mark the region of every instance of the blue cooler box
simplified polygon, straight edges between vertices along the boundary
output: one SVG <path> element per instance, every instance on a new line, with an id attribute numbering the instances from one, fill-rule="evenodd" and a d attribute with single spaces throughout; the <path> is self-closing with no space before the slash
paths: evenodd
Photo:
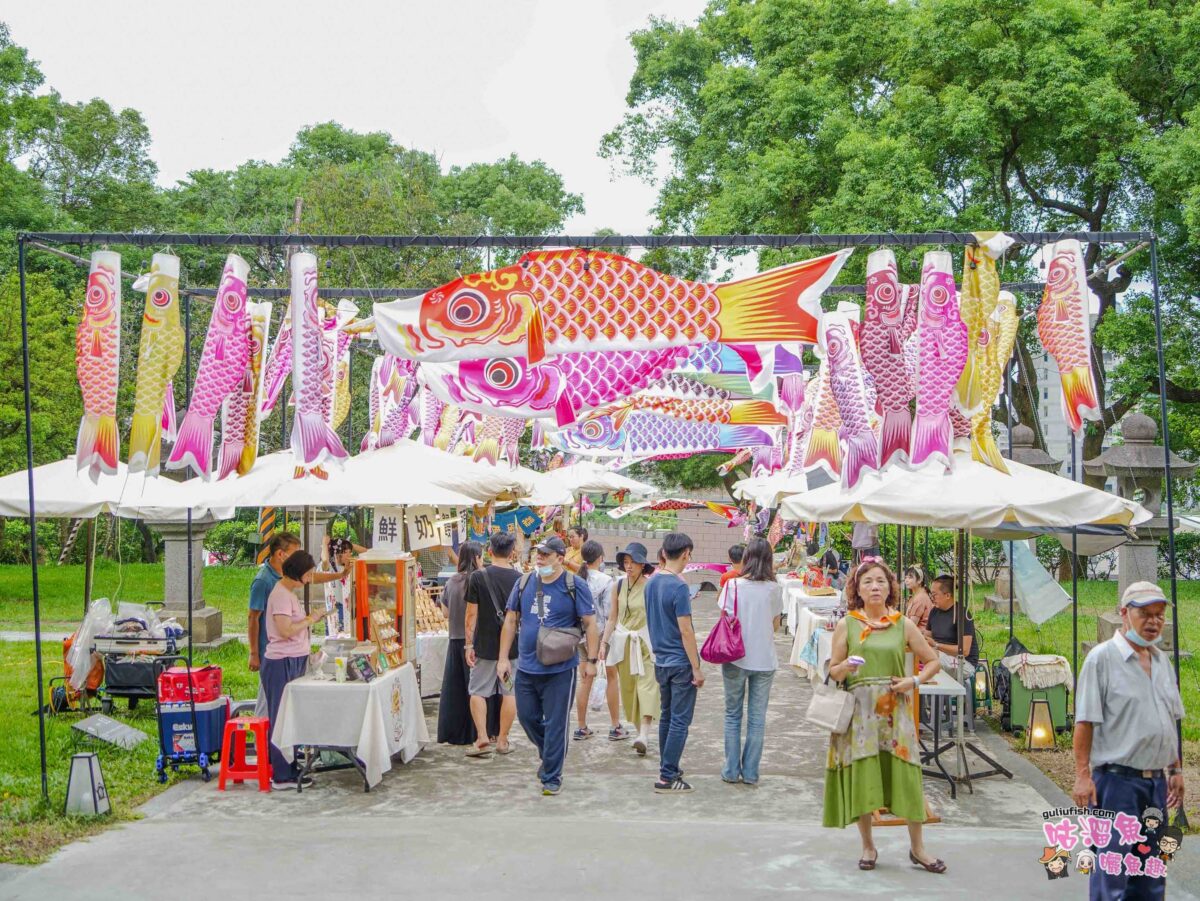
<path id="1" fill-rule="evenodd" d="M 161 754 L 168 759 L 184 755 L 204 754 L 212 757 L 221 751 L 225 724 L 229 716 L 230 700 L 228 696 L 223 696 L 212 701 L 195 703 L 195 716 L 196 732 L 193 733 L 191 706 L 188 702 L 172 703 L 159 703 L 159 733 Z"/>

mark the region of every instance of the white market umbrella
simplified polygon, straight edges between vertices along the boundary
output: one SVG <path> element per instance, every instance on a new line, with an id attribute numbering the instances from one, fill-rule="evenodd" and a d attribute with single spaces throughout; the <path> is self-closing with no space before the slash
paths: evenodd
<path id="1" fill-rule="evenodd" d="M 241 507 L 365 506 L 415 504 L 445 506 L 468 506 L 475 502 L 472 497 L 446 486 L 439 478 L 440 471 L 418 454 L 400 444 L 387 448 L 374 450 L 352 458 L 341 467 L 326 467 L 327 479 L 309 474 L 296 478 L 296 459 L 290 450 L 277 452 L 260 458 L 251 471 L 243 476 L 210 483 L 212 503 Z"/>
<path id="2" fill-rule="evenodd" d="M 945 474 L 936 468 L 908 471 L 894 467 L 881 476 L 868 472 L 850 492 L 835 483 L 783 499 L 780 510 L 787 519 L 814 522 L 860 521 L 949 529 L 986 530 L 1008 525 L 1039 529 L 1068 529 L 1074 526 L 1093 525 L 1132 527 L 1152 519 L 1150 512 L 1133 501 L 1012 461 L 1006 461 L 1010 474 L 1002 473 L 961 453 L 955 455 L 954 468 Z"/>
<path id="3" fill-rule="evenodd" d="M 809 491 L 809 479 L 804 472 L 789 474 L 780 471 L 770 475 L 745 478 L 733 484 L 733 494 L 737 499 L 753 501 L 760 507 L 771 508 L 776 507 L 781 499 Z"/>
<path id="4" fill-rule="evenodd" d="M 195 519 L 210 513 L 216 519 L 228 519 L 233 511 L 211 503 L 206 496 L 208 488 L 203 481 L 195 478 L 180 483 L 162 476 L 148 478 L 142 473 L 130 474 L 125 463 L 119 463 L 116 475 L 101 474 L 94 483 L 86 472 L 77 471 L 74 455 L 62 460 L 33 468 L 36 516 L 48 518 L 89 518 L 108 512 L 127 518 L 139 518 L 149 521 L 184 521 L 190 508 Z M 0 517 L 28 517 L 28 470 L 20 470 L 0 478 Z"/>
<path id="5" fill-rule="evenodd" d="M 566 487 L 572 494 L 617 492 L 623 490 L 637 496 L 645 496 L 659 493 L 659 488 L 636 480 L 593 462 L 581 461 L 551 471 L 548 475 Z"/>

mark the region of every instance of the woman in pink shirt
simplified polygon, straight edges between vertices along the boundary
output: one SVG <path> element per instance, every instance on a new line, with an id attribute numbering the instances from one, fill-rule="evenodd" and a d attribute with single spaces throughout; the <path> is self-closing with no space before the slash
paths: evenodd
<path id="1" fill-rule="evenodd" d="M 305 675 L 311 647 L 310 625 L 324 618 L 326 612 L 323 607 L 306 615 L 295 591 L 311 581 L 317 563 L 307 551 L 298 550 L 283 562 L 281 578 L 268 596 L 265 617 L 268 641 L 260 672 L 265 690 L 270 726 L 273 730 L 287 683 Z M 287 759 L 275 744 L 271 743 L 272 788 L 280 789 L 295 788 L 299 772 L 294 762 Z"/>
<path id="2" fill-rule="evenodd" d="M 904 578 L 905 586 L 909 593 L 909 597 L 906 609 L 906 616 L 911 620 L 922 630 L 926 629 L 930 610 L 933 605 L 925 580 L 924 571 L 919 567 L 913 566 L 906 569 Z"/>

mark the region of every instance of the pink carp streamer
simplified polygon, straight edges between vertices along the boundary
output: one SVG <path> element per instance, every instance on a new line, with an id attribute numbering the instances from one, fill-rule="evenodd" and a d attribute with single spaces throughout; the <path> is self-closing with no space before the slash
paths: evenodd
<path id="1" fill-rule="evenodd" d="M 290 260 L 291 300 L 292 383 L 296 402 L 294 421 L 291 437 L 291 447 L 299 467 L 310 469 L 321 466 L 326 460 L 343 461 L 348 455 L 339 437 L 328 425 L 323 410 L 324 392 L 322 383 L 323 331 L 322 311 L 318 303 L 317 264 L 315 256 L 309 253 L 295 253 Z"/>
<path id="2" fill-rule="evenodd" d="M 918 286 L 899 284 L 895 259 L 890 249 L 883 249 L 870 254 L 867 265 L 865 318 L 860 331 L 861 357 L 865 368 L 872 378 L 882 419 L 880 446 L 880 465 L 882 470 L 895 463 L 907 463 L 911 436 L 911 419 L 910 404 L 915 394 L 911 363 L 905 352 L 905 344 L 916 330 Z"/>
<path id="3" fill-rule="evenodd" d="M 87 470 L 94 481 L 101 473 L 116 474 L 119 454 L 119 437 L 116 420 L 121 324 L 121 260 L 119 254 L 107 251 L 96 251 L 92 256 L 82 319 L 76 333 L 76 370 L 83 397 L 83 414 L 77 438 L 76 465 L 79 470 Z"/>
<path id="4" fill-rule="evenodd" d="M 911 439 L 910 462 L 914 468 L 933 462 L 948 468 L 953 465 L 952 442 L 953 433 L 950 416 L 951 400 L 966 363 L 968 351 L 967 325 L 961 319 L 950 254 L 945 251 L 931 251 L 925 254 L 921 283 L 921 304 L 916 335 L 919 358 L 916 415 Z"/>

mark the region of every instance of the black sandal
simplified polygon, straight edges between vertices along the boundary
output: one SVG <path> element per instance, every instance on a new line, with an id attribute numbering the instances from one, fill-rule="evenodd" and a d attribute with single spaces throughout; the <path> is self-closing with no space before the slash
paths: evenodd
<path id="1" fill-rule="evenodd" d="M 935 859 L 930 863 L 926 863 L 920 860 L 910 849 L 909 856 L 911 863 L 916 866 L 920 867 L 931 873 L 937 874 L 941 874 L 945 873 L 947 868 L 945 863 L 939 859 Z"/>
<path id="2" fill-rule="evenodd" d="M 858 867 L 860 870 L 867 871 L 874 870 L 878 859 L 878 850 L 875 848 L 875 855 L 874 859 L 869 860 L 864 857 L 858 861 Z"/>

